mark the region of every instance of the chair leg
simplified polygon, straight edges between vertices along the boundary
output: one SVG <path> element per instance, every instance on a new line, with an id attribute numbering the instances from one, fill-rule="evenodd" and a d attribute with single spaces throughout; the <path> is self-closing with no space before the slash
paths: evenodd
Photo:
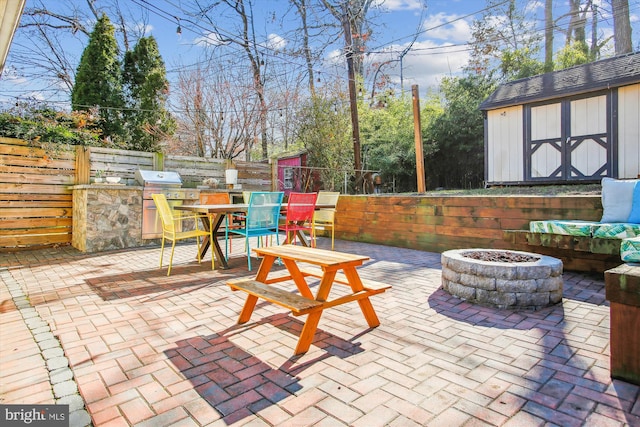
<path id="1" fill-rule="evenodd" d="M 159 268 L 162 268 L 163 255 L 164 249 L 165 239 L 163 235 L 161 245 L 161 250 L 160 259 Z"/>
<path id="2" fill-rule="evenodd" d="M 247 235 L 246 240 L 246 246 L 247 250 L 248 266 L 248 270 L 251 271 L 251 265 L 250 248 L 249 239 Z"/>
<path id="3" fill-rule="evenodd" d="M 225 215 L 225 229 L 226 231 L 229 227 L 229 216 L 227 215 Z M 229 249 L 232 253 L 233 252 L 232 245 L 232 240 L 230 240 L 229 243 Z M 233 220 L 231 222 L 233 225 Z M 213 236 L 212 237 L 213 239 Z"/>
<path id="4" fill-rule="evenodd" d="M 229 262 L 228 261 L 228 239 L 228 232 L 229 231 L 225 230 L 225 261 Z"/>
<path id="5" fill-rule="evenodd" d="M 201 263 L 201 259 L 200 252 L 199 247 L 200 249 L 200 239 L 197 235 L 196 237 L 196 241 L 197 249 L 197 259 L 199 264 Z"/>
<path id="6" fill-rule="evenodd" d="M 213 238 L 213 235 L 211 233 L 210 237 L 211 243 L 210 241 L 211 260 L 212 270 L 215 270 L 215 252 L 213 242 L 211 239 Z M 198 253 L 200 253 L 200 249 L 198 249 Z"/>
<path id="7" fill-rule="evenodd" d="M 334 228 L 332 224 L 331 231 L 331 250 L 334 250 Z"/>
<path id="8" fill-rule="evenodd" d="M 174 252 L 176 241 L 174 240 L 173 239 L 172 244 L 171 253 L 169 265 L 168 269 L 167 276 L 169 276 L 171 271 Z"/>

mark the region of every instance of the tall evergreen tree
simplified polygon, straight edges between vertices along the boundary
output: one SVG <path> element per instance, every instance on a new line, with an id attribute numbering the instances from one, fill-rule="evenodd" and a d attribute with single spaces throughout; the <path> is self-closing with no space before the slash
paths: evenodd
<path id="1" fill-rule="evenodd" d="M 129 134 L 129 149 L 144 151 L 159 151 L 159 141 L 166 135 L 173 134 L 176 128 L 175 121 L 165 107 L 168 95 L 169 84 L 167 79 L 165 66 L 160 54 L 157 43 L 154 36 L 139 38 L 132 51 L 125 52 L 123 78 L 128 107 L 126 115 L 127 130 Z"/>
<path id="2" fill-rule="evenodd" d="M 101 130 L 103 137 L 117 143 L 121 142 L 123 138 L 121 119 L 124 102 L 122 94 L 122 82 L 118 47 L 114 27 L 104 13 L 98 20 L 89 38 L 89 42 L 83 53 L 77 70 L 75 82 L 71 95 L 72 110 L 90 110 L 98 106 L 99 117 L 98 126 Z"/>

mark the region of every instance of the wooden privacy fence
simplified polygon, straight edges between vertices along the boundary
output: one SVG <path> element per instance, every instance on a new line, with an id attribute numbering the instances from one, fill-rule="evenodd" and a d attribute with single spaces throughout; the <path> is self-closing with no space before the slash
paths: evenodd
<path id="1" fill-rule="evenodd" d="M 26 141 L 0 137 L 0 249 L 61 244 L 66 244 L 71 241 L 72 225 L 72 191 L 68 188 L 76 182 L 75 152 L 64 150 L 49 151 L 31 146 Z"/>
<path id="2" fill-rule="evenodd" d="M 205 178 L 216 178 L 224 185 L 225 165 L 224 160 L 185 156 L 165 156 L 161 153 L 152 153 L 93 147 L 52 145 L 55 149 L 41 148 L 19 139 L 0 137 L 0 250 L 11 250 L 72 243 L 73 185 L 89 184 L 100 170 L 107 176 L 119 176 L 126 185 L 139 185 L 135 180 L 135 173 L 138 169 L 175 171 L 179 173 L 185 187 L 198 187 Z M 246 190 L 272 190 L 273 172 L 270 164 L 253 162 L 234 162 L 238 172 L 238 183 Z"/>

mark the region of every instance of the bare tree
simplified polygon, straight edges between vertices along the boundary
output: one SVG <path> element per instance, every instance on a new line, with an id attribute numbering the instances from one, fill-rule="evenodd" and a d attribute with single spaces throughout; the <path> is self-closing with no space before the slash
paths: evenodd
<path id="1" fill-rule="evenodd" d="M 261 49 L 265 48 L 264 43 L 258 43 L 256 36 L 252 0 L 220 0 L 213 3 L 196 0 L 195 4 L 196 10 L 195 15 L 196 19 L 203 19 L 215 30 L 222 44 L 232 44 L 240 47 L 249 63 L 253 80 L 253 86 L 260 105 L 260 126 L 262 158 L 268 159 L 267 104 L 265 93 L 264 67 L 266 67 L 265 56 Z M 230 16 L 231 21 L 237 25 L 236 30 L 231 34 L 221 31 L 217 24 L 221 17 Z"/>
<path id="2" fill-rule="evenodd" d="M 241 68 L 235 68 L 226 62 L 212 62 L 208 64 L 206 72 L 200 69 L 180 73 L 178 86 L 176 92 L 178 118 L 181 125 L 180 140 L 187 139 L 193 141 L 199 156 L 233 160 L 243 153 L 250 152 L 257 132 L 260 112 L 260 105 L 255 95 L 252 81 Z"/>

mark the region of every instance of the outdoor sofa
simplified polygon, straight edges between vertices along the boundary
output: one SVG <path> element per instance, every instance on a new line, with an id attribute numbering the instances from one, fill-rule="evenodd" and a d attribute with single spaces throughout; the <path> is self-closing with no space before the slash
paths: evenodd
<path id="1" fill-rule="evenodd" d="M 620 239 L 620 252 L 621 260 L 626 263 L 640 263 L 640 188 L 639 179 L 621 180 L 605 177 L 602 181 L 602 195 L 603 215 L 599 222 L 576 220 L 543 220 L 531 221 L 529 225 L 530 232 L 589 237 L 595 239 L 601 238 L 608 239 Z"/>

